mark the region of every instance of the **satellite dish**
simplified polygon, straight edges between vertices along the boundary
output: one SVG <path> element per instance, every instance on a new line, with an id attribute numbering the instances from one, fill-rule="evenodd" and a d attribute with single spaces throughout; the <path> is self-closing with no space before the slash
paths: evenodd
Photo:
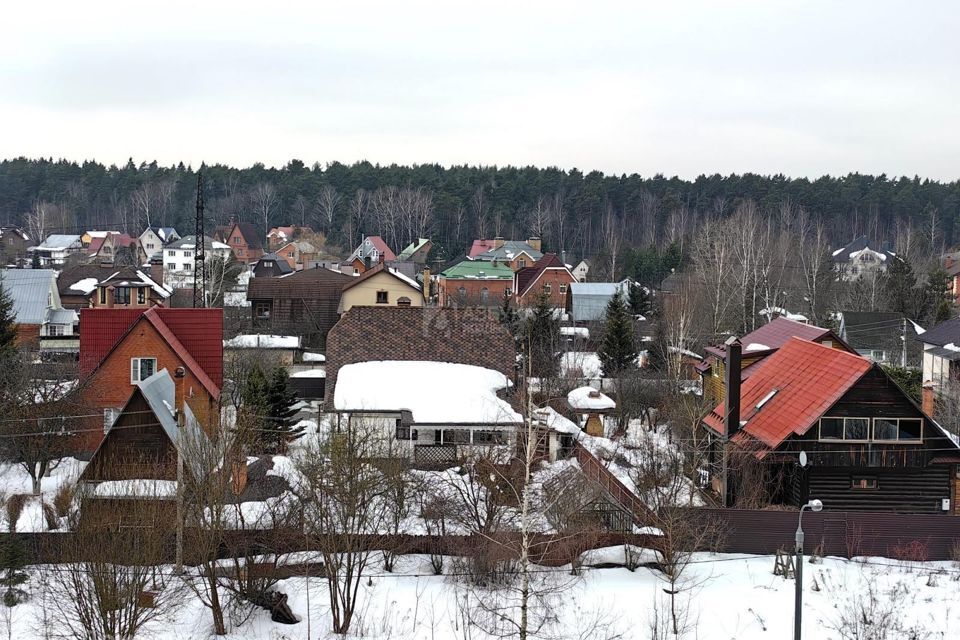
<path id="1" fill-rule="evenodd" d="M 801 451 L 799 454 L 799 463 L 801 467 L 806 467 L 808 463 L 808 459 L 807 455 L 805 451 Z"/>

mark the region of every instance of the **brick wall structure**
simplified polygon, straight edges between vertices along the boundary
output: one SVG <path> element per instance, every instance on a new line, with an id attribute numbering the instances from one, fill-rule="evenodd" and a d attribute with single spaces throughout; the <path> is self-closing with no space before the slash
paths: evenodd
<path id="1" fill-rule="evenodd" d="M 327 357 L 326 403 L 332 405 L 338 370 L 344 365 L 379 360 L 434 361 L 473 365 L 499 371 L 513 381 L 516 367 L 516 352 L 512 336 L 489 310 L 476 308 L 352 307 L 330 331 L 327 338 Z"/>

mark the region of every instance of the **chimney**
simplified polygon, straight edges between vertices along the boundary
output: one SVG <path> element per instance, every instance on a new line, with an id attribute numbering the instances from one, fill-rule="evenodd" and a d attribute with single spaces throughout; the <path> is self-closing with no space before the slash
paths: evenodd
<path id="1" fill-rule="evenodd" d="M 381 264 L 385 263 L 385 254 L 380 252 L 378 262 Z"/>
<path id="2" fill-rule="evenodd" d="M 566 267 L 566 254 L 565 250 L 561 250 L 561 261 Z"/>
<path id="3" fill-rule="evenodd" d="M 922 391 L 922 399 L 921 406 L 923 413 L 927 415 L 930 419 L 935 419 L 934 415 L 936 402 L 935 401 L 935 389 L 933 381 L 927 381 L 923 384 Z"/>
<path id="4" fill-rule="evenodd" d="M 247 484 L 248 474 L 247 465 L 245 461 L 242 457 L 236 457 L 231 464 L 231 488 L 235 496 L 238 496 L 244 492 Z"/>
<path id="5" fill-rule="evenodd" d="M 726 348 L 725 367 L 725 393 L 724 397 L 725 409 L 725 435 L 729 438 L 733 437 L 740 429 L 741 374 L 741 352 L 742 346 L 738 338 L 731 336 L 725 343 Z"/>
<path id="6" fill-rule="evenodd" d="M 541 238 L 538 236 L 534 236 L 528 239 L 528 243 L 534 250 L 538 251 L 542 251 Z"/>
<path id="7" fill-rule="evenodd" d="M 365 271 L 370 269 L 371 265 L 371 260 L 369 255 L 364 258 L 364 269 Z"/>
<path id="8" fill-rule="evenodd" d="M 493 241 L 494 243 L 494 249 L 498 249 L 504 245 L 504 238 L 500 236 L 496 236 Z"/>
<path id="9" fill-rule="evenodd" d="M 431 272 L 429 267 L 425 267 L 422 271 L 423 291 L 425 299 L 429 300 L 431 297 Z"/>

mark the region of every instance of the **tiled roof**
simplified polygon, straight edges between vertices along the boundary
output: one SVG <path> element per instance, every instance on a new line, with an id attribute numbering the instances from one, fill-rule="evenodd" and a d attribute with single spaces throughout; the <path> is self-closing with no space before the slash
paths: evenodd
<path id="1" fill-rule="evenodd" d="M 121 340 L 142 318 L 150 322 L 214 397 L 218 396 L 223 380 L 223 357 L 222 353 L 223 309 L 175 309 L 155 307 L 147 310 L 139 309 L 116 309 L 108 308 L 82 309 L 80 317 L 80 374 L 86 376 L 95 371 Z"/>
<path id="2" fill-rule="evenodd" d="M 544 254 L 533 266 L 520 269 L 516 274 L 517 280 L 516 293 L 521 296 L 525 294 L 528 289 L 544 270 L 550 268 L 566 268 L 562 261 L 554 254 Z"/>
<path id="3" fill-rule="evenodd" d="M 874 366 L 870 361 L 842 350 L 834 349 L 804 339 L 790 338 L 778 351 L 764 360 L 753 374 L 743 384 L 741 391 L 741 432 L 734 437 L 735 442 L 755 441 L 768 449 L 775 449 L 790 435 L 802 435 L 865 374 Z M 723 433 L 725 409 L 722 402 L 704 418 L 704 424 L 718 433 Z M 757 405 L 772 392 L 776 392 L 758 410 Z"/>

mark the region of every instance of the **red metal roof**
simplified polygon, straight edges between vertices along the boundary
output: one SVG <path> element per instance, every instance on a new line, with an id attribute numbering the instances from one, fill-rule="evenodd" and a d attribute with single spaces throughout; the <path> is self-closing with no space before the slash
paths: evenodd
<path id="1" fill-rule="evenodd" d="M 478 239 L 473 241 L 473 243 L 468 253 L 468 257 L 472 258 L 480 254 L 495 248 L 495 241 L 493 240 Z"/>
<path id="2" fill-rule="evenodd" d="M 373 245 L 384 258 L 387 261 L 396 261 L 396 256 L 386 243 L 381 236 L 369 236 L 369 239 Z"/>
<path id="3" fill-rule="evenodd" d="M 764 359 L 753 374 L 743 384 L 741 391 L 741 432 L 734 437 L 735 442 L 756 441 L 769 449 L 776 449 L 790 434 L 802 435 L 873 366 L 870 361 L 842 350 L 834 349 L 804 339 L 790 338 L 777 352 Z M 724 432 L 724 406 L 721 402 L 704 419 L 704 423 L 719 434 Z M 777 391 L 758 410 L 756 405 L 773 391 Z"/>
<path id="4" fill-rule="evenodd" d="M 94 372 L 121 340 L 142 317 L 151 323 L 214 397 L 218 396 L 223 380 L 223 322 L 222 309 L 167 308 L 155 307 L 148 309 L 82 309 L 80 315 L 80 373 L 85 377 Z"/>

